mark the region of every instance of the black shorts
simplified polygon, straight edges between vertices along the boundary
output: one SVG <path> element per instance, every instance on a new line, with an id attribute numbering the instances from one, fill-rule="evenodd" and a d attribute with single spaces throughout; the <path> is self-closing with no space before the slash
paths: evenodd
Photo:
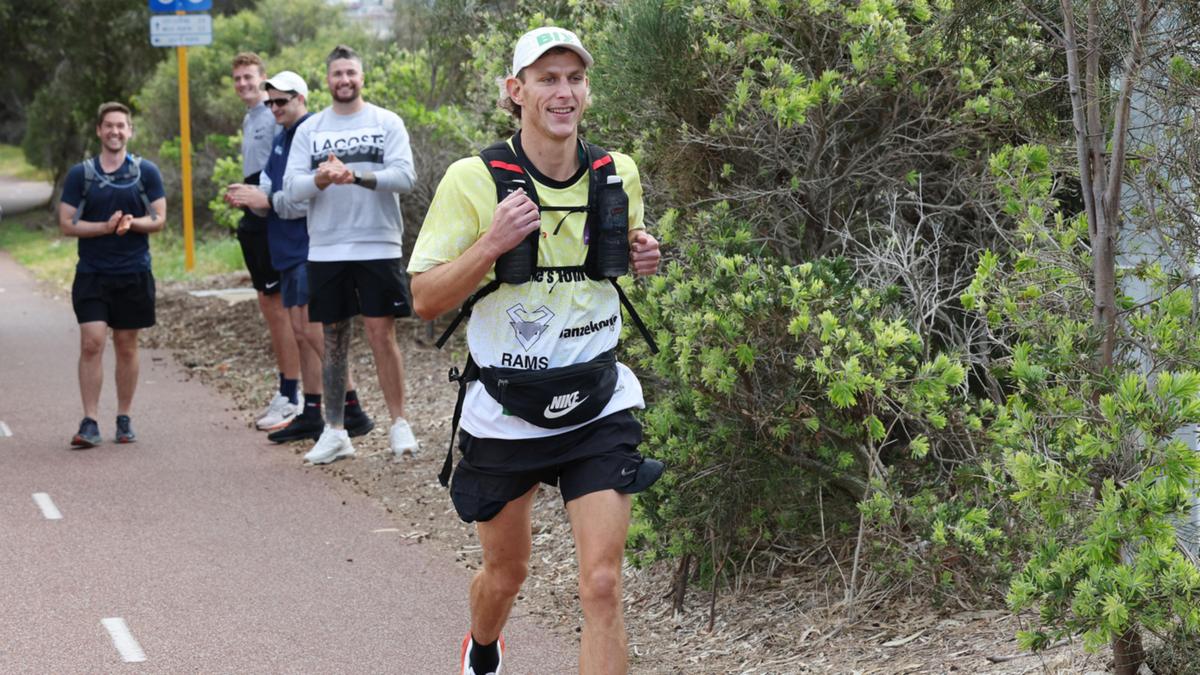
<path id="1" fill-rule="evenodd" d="M 539 482 L 559 487 L 564 503 L 593 492 L 611 489 L 630 493 L 644 490 L 648 485 L 633 485 L 644 459 L 637 449 L 642 440 L 642 426 L 628 409 L 604 417 L 576 430 L 544 438 L 514 440 L 477 438 L 464 431 L 459 434 L 459 447 L 463 455 L 454 471 L 451 486 L 451 498 L 459 517 L 466 522 L 485 522 L 495 517 L 507 503 L 521 496 Z"/>
<path id="2" fill-rule="evenodd" d="M 357 261 L 308 262 L 309 314 L 311 321 L 327 324 L 340 322 L 359 314 L 368 317 L 406 317 L 412 315 L 407 276 L 400 258 Z"/>
<path id="3" fill-rule="evenodd" d="M 258 291 L 268 295 L 280 292 L 280 275 L 272 266 L 268 245 L 267 232 L 264 230 L 238 229 L 237 237 L 241 247 L 246 267 L 250 274 L 253 287 Z"/>
<path id="4" fill-rule="evenodd" d="M 152 272 L 116 274 L 77 273 L 72 286 L 72 303 L 79 324 L 100 321 L 114 329 L 138 329 L 150 327 L 156 324 L 155 305 L 156 284 Z"/>

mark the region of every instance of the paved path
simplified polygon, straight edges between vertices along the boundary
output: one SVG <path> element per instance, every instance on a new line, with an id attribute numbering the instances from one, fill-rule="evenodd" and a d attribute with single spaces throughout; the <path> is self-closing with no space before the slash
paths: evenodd
<path id="1" fill-rule="evenodd" d="M 457 673 L 455 662 L 467 615 L 465 589 L 470 577 L 442 550 L 405 541 L 394 528 L 401 527 L 379 505 L 326 477 L 321 468 L 300 468 L 296 455 L 266 443 L 262 435 L 243 428 L 229 401 L 184 375 L 168 354 L 145 350 L 133 417 L 140 441 L 131 445 L 104 444 L 87 452 L 66 449 L 81 416 L 76 377 L 78 330 L 68 303 L 38 294 L 28 274 L 0 250 L 0 673 Z M 514 620 L 507 632 L 506 674 L 573 672 L 577 649 L 525 620 Z M 112 438 L 115 402 L 111 349 L 106 357 L 100 420 L 103 436 Z"/>
<path id="2" fill-rule="evenodd" d="M 14 215 L 47 204 L 52 196 L 52 186 L 48 183 L 20 181 L 4 176 L 0 176 L 0 209 L 4 215 Z"/>

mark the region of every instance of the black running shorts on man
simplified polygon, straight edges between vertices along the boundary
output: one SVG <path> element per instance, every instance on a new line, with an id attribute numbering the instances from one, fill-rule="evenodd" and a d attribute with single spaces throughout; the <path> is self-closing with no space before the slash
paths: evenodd
<path id="1" fill-rule="evenodd" d="M 642 440 L 642 427 L 628 409 L 608 415 L 578 429 L 548 437 L 516 440 L 477 438 L 464 431 L 459 432 L 459 446 L 463 455 L 454 472 L 451 484 L 451 498 L 460 518 L 466 522 L 485 522 L 494 518 L 507 503 L 523 495 L 538 483 L 559 486 L 564 503 L 591 493 L 610 489 L 630 493 L 646 490 L 649 484 L 635 484 L 644 459 L 637 449 Z"/>
<path id="2" fill-rule="evenodd" d="M 267 233 L 265 229 L 258 229 L 240 228 L 237 232 L 237 237 L 241 247 L 246 267 L 250 274 L 253 287 L 258 291 L 268 295 L 280 293 L 280 275 L 272 266 L 268 244 Z"/>
<path id="3" fill-rule="evenodd" d="M 360 314 L 367 317 L 406 317 L 412 314 L 407 277 L 400 258 L 354 261 L 308 262 L 309 316 L 311 321 L 328 324 L 340 322 Z"/>
<path id="4" fill-rule="evenodd" d="M 101 274 L 77 272 L 72 287 L 72 303 L 79 324 L 100 321 L 115 329 L 142 329 L 155 325 L 155 281 L 151 272 L 138 272 L 122 274 Z"/>

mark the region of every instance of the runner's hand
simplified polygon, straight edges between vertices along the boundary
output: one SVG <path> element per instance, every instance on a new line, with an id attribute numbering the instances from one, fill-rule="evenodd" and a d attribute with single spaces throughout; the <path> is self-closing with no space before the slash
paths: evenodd
<path id="1" fill-rule="evenodd" d="M 541 217 L 537 206 L 522 189 L 518 189 L 505 197 L 498 205 L 494 213 L 491 226 L 484 235 L 501 254 L 514 248 L 528 235 L 539 228 Z"/>
<path id="2" fill-rule="evenodd" d="M 645 276 L 652 275 L 657 272 L 661 256 L 659 241 L 643 230 L 637 230 L 630 237 L 630 260 L 635 276 Z"/>
<path id="3" fill-rule="evenodd" d="M 131 214 L 124 214 L 121 218 L 116 228 L 115 233 L 119 236 L 126 234 L 130 229 L 132 225 L 133 217 Z"/>
<path id="4" fill-rule="evenodd" d="M 119 226 L 124 215 L 122 211 L 116 210 L 109 218 L 106 222 L 106 233 L 116 233 Z"/>

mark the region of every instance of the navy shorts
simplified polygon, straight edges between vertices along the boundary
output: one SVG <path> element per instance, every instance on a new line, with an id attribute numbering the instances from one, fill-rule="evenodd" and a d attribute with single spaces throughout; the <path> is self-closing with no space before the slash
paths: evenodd
<path id="1" fill-rule="evenodd" d="M 406 317 L 412 314 L 407 277 L 400 258 L 356 261 L 308 262 L 309 302 L 309 316 L 311 321 L 326 324 L 338 323 L 360 314 L 367 317 Z"/>
<path id="2" fill-rule="evenodd" d="M 266 230 L 244 229 L 238 229 L 237 237 L 241 247 L 246 267 L 250 274 L 253 287 L 258 291 L 268 295 L 280 293 L 280 275 L 273 267 L 271 263 Z"/>
<path id="3" fill-rule="evenodd" d="M 280 283 L 283 307 L 287 308 L 304 306 L 309 304 L 309 293 L 307 269 L 307 263 L 301 263 L 280 272 Z"/>
<path id="4" fill-rule="evenodd" d="M 644 459 L 637 449 L 642 440 L 642 427 L 630 410 L 625 410 L 601 418 L 578 429 L 550 437 L 514 440 L 478 438 L 460 430 L 459 447 L 463 455 L 454 471 L 450 490 L 452 501 L 459 516 L 465 522 L 485 522 L 495 517 L 507 503 L 522 496 L 538 483 L 559 487 L 564 503 L 593 492 L 611 489 L 632 494 L 650 486 L 636 481 Z"/>
<path id="5" fill-rule="evenodd" d="M 135 273 L 115 274 L 77 273 L 72 286 L 72 303 L 79 324 L 100 321 L 115 329 L 140 329 L 155 325 L 155 279 L 150 271 Z"/>

